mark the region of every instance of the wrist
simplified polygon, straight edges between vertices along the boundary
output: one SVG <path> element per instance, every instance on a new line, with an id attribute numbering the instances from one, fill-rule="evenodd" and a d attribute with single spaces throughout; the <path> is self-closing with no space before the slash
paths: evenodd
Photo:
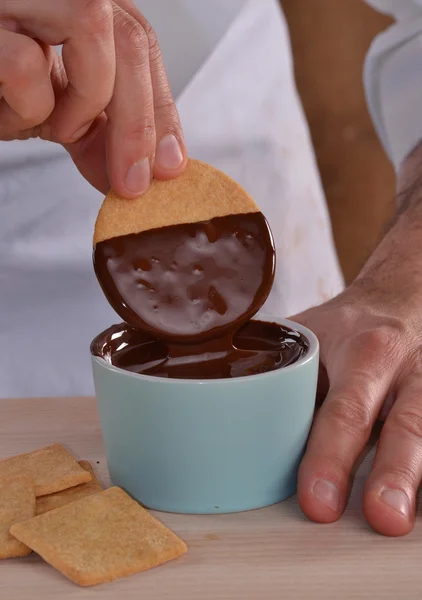
<path id="1" fill-rule="evenodd" d="M 377 247 L 362 269 L 355 281 L 357 287 L 372 287 L 380 290 L 381 294 L 392 289 L 397 293 L 401 291 L 422 297 L 422 143 L 412 151 L 403 163 L 398 174 L 398 189 L 397 193 L 398 213 L 393 225 Z"/>

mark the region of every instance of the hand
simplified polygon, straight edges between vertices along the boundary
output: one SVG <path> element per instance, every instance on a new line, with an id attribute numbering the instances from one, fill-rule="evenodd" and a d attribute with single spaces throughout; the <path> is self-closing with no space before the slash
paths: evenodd
<path id="1" fill-rule="evenodd" d="M 145 192 L 152 176 L 163 179 L 178 176 L 186 167 L 186 151 L 179 119 L 166 76 L 159 46 L 151 26 L 129 0 L 0 0 L 0 139 L 5 140 L 39 137 L 64 144 L 81 172 L 98 190 L 106 193 L 110 186 L 119 194 L 130 198 Z M 61 44 L 63 48 L 61 58 L 52 46 Z"/>
<path id="2" fill-rule="evenodd" d="M 418 490 L 422 477 L 422 266 L 420 246 L 421 209 L 419 205 L 405 212 L 381 244 L 356 282 L 336 299 L 293 318 L 313 330 L 320 339 L 321 360 L 329 380 L 328 395 L 316 415 L 305 456 L 300 469 L 298 487 L 299 502 L 305 514 L 315 521 L 327 523 L 339 519 L 346 505 L 354 467 L 369 438 L 373 426 L 387 399 L 391 408 L 383 426 L 372 470 L 366 482 L 363 498 L 363 510 L 368 523 L 381 534 L 396 536 L 408 533 L 413 527 Z"/>

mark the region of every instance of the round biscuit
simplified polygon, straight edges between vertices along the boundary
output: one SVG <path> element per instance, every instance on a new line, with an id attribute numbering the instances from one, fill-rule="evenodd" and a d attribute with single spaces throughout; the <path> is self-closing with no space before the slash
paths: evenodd
<path id="1" fill-rule="evenodd" d="M 245 214 L 259 212 L 259 208 L 242 187 L 229 177 L 213 167 L 198 160 L 190 159 L 184 173 L 176 179 L 165 181 L 154 180 L 146 194 L 135 199 L 123 199 L 110 190 L 100 209 L 96 223 L 93 241 L 94 245 L 108 239 L 172 225 L 207 221 L 217 217 L 236 214 Z"/>

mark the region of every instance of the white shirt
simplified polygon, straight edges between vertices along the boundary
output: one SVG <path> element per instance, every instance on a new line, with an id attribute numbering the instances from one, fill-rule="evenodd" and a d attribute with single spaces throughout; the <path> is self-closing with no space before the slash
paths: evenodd
<path id="1" fill-rule="evenodd" d="M 397 171 L 403 160 L 422 138 L 422 0 L 367 0 L 368 4 L 379 10 L 395 17 L 396 23 L 376 38 L 367 56 L 364 77 L 369 108 L 381 140 Z"/>
<path id="2" fill-rule="evenodd" d="M 269 313 L 286 316 L 328 299 L 340 291 L 343 284 L 334 249 L 326 205 L 302 108 L 295 87 L 287 28 L 277 0 L 138 0 L 137 4 L 156 29 L 183 124 L 190 155 L 209 162 L 238 180 L 253 196 L 270 222 L 277 246 L 278 261 L 275 285 L 266 307 Z M 102 198 L 78 173 L 62 148 L 39 141 L 0 143 L 0 397 L 91 394 L 93 390 L 90 370 L 89 345 L 92 338 L 103 329 L 120 320 L 108 305 L 95 279 L 91 261 L 91 239 L 95 220 Z M 368 93 L 374 118 L 382 138 L 392 155 L 399 156 L 412 141 L 402 134 L 397 147 L 394 119 L 398 106 L 383 97 L 386 90 L 393 89 L 394 72 L 384 75 L 385 52 L 375 46 L 366 68 Z"/>

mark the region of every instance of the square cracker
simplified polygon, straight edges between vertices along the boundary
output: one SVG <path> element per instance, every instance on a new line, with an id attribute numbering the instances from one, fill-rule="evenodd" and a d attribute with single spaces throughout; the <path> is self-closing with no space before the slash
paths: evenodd
<path id="1" fill-rule="evenodd" d="M 23 556 L 27 556 L 32 550 L 12 536 L 9 532 L 11 526 L 15 523 L 29 519 L 33 517 L 35 513 L 35 502 L 36 502 L 33 483 L 29 478 L 23 477 L 5 477 L 0 479 L 0 559 Z"/>
<path id="2" fill-rule="evenodd" d="M 99 492 L 103 489 L 96 477 L 96 476 L 91 465 L 88 461 L 79 461 L 80 466 L 91 474 L 92 480 L 87 483 L 83 483 L 74 487 L 52 494 L 38 497 L 36 503 L 36 515 L 40 515 L 82 498 Z"/>
<path id="3" fill-rule="evenodd" d="M 56 569 L 79 585 L 88 586 L 111 581 L 154 567 L 180 556 L 187 551 L 186 544 L 119 488 L 114 487 L 72 503 L 24 522 L 15 524 L 11 529 L 12 535 L 31 548 Z"/>
<path id="4" fill-rule="evenodd" d="M 33 481 L 35 486 L 35 495 L 40 496 L 60 491 L 80 484 L 86 482 L 91 481 L 91 477 L 90 473 L 81 467 L 76 460 L 65 448 L 58 444 L 54 444 L 41 449 L 9 458 L 0 461 L 0 477 L 23 475 L 30 477 Z"/>

